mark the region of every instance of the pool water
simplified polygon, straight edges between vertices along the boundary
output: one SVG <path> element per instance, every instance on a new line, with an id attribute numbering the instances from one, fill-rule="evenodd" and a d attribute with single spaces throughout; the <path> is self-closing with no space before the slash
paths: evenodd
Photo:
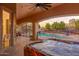
<path id="1" fill-rule="evenodd" d="M 58 34 L 53 34 L 43 33 L 39 33 L 38 36 L 43 37 L 50 37 L 58 39 L 62 39 L 67 38 L 65 36 L 57 35 Z"/>

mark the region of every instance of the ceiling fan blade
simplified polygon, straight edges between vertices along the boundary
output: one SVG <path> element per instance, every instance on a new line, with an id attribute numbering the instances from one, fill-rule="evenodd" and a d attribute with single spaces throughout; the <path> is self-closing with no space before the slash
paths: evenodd
<path id="1" fill-rule="evenodd" d="M 38 6 L 41 7 L 39 6 L 43 7 L 41 6 L 48 7 L 53 7 L 51 5 L 45 4 L 41 4 L 41 5 Z"/>
<path id="2" fill-rule="evenodd" d="M 50 5 L 44 5 L 47 7 L 53 7 Z"/>
<path id="3" fill-rule="evenodd" d="M 48 8 L 44 6 L 41 7 L 44 8 L 46 10 L 48 10 Z"/>
<path id="4" fill-rule="evenodd" d="M 40 7 L 40 10 L 45 11 L 47 10 L 42 7 Z"/>

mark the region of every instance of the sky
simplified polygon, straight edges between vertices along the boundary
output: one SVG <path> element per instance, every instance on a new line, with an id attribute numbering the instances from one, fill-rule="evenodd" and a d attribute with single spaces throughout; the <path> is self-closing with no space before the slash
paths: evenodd
<path id="1" fill-rule="evenodd" d="M 40 26 L 43 27 L 44 27 L 46 23 L 48 23 L 52 24 L 54 22 L 61 22 L 62 21 L 66 23 L 69 23 L 69 20 L 74 19 L 79 19 L 79 16 L 67 16 L 63 17 L 60 17 L 47 19 L 41 22 L 39 22 Z"/>

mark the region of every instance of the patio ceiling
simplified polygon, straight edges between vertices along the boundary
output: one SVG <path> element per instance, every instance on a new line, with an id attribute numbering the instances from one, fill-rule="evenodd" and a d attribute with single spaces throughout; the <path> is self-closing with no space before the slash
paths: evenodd
<path id="1" fill-rule="evenodd" d="M 0 6 L 5 6 L 5 7 L 10 9 L 14 12 L 16 12 L 16 3 L 0 3 Z"/>
<path id="2" fill-rule="evenodd" d="M 52 4 L 52 8 L 49 9 L 49 10 L 44 12 L 45 11 L 39 10 L 38 8 L 37 11 L 34 10 L 34 11 L 32 11 L 30 9 L 28 11 L 26 11 L 28 9 L 27 7 L 24 7 L 24 9 L 23 10 L 25 10 L 25 12 L 23 11 L 23 14 L 22 14 L 22 10 L 21 11 L 19 11 L 19 9 L 17 9 L 18 12 L 17 12 L 17 18 L 19 19 L 17 20 L 17 24 L 20 24 L 24 22 L 27 22 L 30 21 L 30 22 L 38 22 L 38 21 L 43 21 L 43 20 L 46 20 L 47 18 L 50 18 L 50 17 L 68 16 L 68 15 L 79 15 L 79 3 L 64 3 L 64 4 Z M 26 4 L 26 5 L 28 5 Z M 25 8 L 27 8 L 25 9 Z M 29 12 L 28 11 L 29 11 Z M 19 13 L 20 12 L 20 13 Z M 25 14 L 24 14 L 25 13 Z"/>
<path id="3" fill-rule="evenodd" d="M 17 11 L 16 16 L 17 20 L 22 19 L 26 17 L 29 17 L 31 15 L 42 12 L 47 12 L 42 10 L 43 9 L 37 8 L 35 7 L 33 3 L 17 3 L 16 8 L 16 13 Z M 61 4 L 59 3 L 52 3 L 51 5 L 53 6 L 49 8 L 49 10 Z"/>

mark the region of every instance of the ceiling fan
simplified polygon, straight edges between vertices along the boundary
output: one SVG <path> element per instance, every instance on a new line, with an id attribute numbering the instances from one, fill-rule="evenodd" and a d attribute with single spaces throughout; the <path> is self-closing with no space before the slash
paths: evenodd
<path id="1" fill-rule="evenodd" d="M 52 8 L 51 3 L 36 3 L 34 4 L 36 8 L 40 8 L 41 9 L 48 10 L 51 6 Z"/>
<path id="2" fill-rule="evenodd" d="M 32 6 L 28 9 L 36 10 L 35 9 L 39 8 L 44 11 L 47 10 L 53 6 L 51 4 L 53 3 L 30 3 L 28 4 Z M 23 6 L 22 7 L 23 9 Z"/>

